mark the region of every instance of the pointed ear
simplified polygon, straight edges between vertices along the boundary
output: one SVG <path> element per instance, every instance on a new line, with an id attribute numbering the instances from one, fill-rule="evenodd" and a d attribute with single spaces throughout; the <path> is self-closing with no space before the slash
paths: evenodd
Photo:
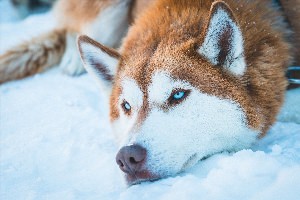
<path id="1" fill-rule="evenodd" d="M 102 87 L 107 90 L 111 90 L 114 77 L 116 73 L 117 69 L 118 62 L 120 58 L 120 54 L 116 51 L 110 48 L 104 46 L 85 35 L 80 35 L 77 40 L 78 46 L 80 53 L 81 58 L 85 68 L 88 72 L 90 74 L 95 77 L 97 81 L 99 81 Z"/>
<path id="2" fill-rule="evenodd" d="M 212 4 L 209 19 L 206 28 L 204 36 L 204 41 L 198 50 L 199 53 L 207 59 L 214 65 L 222 67 L 229 72 L 234 75 L 239 76 L 243 75 L 246 70 L 246 64 L 244 54 L 244 50 L 242 33 L 232 11 L 226 3 L 222 1 L 217 1 Z"/>

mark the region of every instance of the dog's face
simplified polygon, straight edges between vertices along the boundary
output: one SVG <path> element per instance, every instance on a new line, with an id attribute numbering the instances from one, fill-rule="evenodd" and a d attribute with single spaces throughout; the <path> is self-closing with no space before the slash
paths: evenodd
<path id="1" fill-rule="evenodd" d="M 210 19 L 201 42 L 191 39 L 177 44 L 162 42 L 151 55 L 137 56 L 135 47 L 129 47 L 128 40 L 123 47 L 121 55 L 113 50 L 103 46 L 85 36 L 79 37 L 79 47 L 83 61 L 87 70 L 97 77 L 103 88 L 110 96 L 110 112 L 111 122 L 120 150 L 116 157 L 118 165 L 125 174 L 128 184 L 133 184 L 147 180 L 153 180 L 164 177 L 174 175 L 193 165 L 198 161 L 219 152 L 228 151 L 234 151 L 249 147 L 255 140 L 259 132 L 259 128 L 247 93 L 241 85 L 240 78 L 245 73 L 246 65 L 243 55 L 243 41 L 241 33 L 230 10 L 225 3 L 219 2 L 212 6 Z M 225 51 L 220 43 L 225 41 Z"/>

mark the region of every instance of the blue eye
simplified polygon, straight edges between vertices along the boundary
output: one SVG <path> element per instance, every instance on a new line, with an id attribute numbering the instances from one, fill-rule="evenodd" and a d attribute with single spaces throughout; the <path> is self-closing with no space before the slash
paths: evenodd
<path id="1" fill-rule="evenodd" d="M 125 112 L 129 112 L 131 109 L 131 108 L 130 104 L 126 101 L 125 100 L 122 104 L 122 106 Z"/>
<path id="2" fill-rule="evenodd" d="M 124 104 L 124 106 L 126 110 L 130 110 L 131 108 L 130 104 L 127 102 Z"/>
<path id="3" fill-rule="evenodd" d="M 174 105 L 181 103 L 190 93 L 191 91 L 189 90 L 177 89 L 173 91 L 168 100 L 169 104 Z"/>
<path id="4" fill-rule="evenodd" d="M 183 91 L 179 91 L 177 92 L 173 95 L 173 99 L 178 100 L 182 99 L 185 95 L 185 92 Z"/>

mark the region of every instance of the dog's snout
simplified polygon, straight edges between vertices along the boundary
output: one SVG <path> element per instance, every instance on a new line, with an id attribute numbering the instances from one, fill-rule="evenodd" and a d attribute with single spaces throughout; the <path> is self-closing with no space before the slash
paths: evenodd
<path id="1" fill-rule="evenodd" d="M 131 175 L 134 174 L 139 171 L 146 157 L 146 149 L 138 145 L 131 145 L 129 146 L 125 146 L 120 149 L 116 157 L 116 161 L 122 171 L 126 173 Z"/>

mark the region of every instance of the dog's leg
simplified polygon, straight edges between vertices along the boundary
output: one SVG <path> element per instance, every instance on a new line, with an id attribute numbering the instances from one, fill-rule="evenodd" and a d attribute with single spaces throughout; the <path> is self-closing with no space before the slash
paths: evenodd
<path id="1" fill-rule="evenodd" d="M 109 47 L 117 49 L 121 44 L 122 39 L 126 35 L 129 24 L 129 11 L 132 1 L 128 0 L 119 0 L 114 4 L 109 6 L 102 10 L 94 20 L 89 23 L 85 25 L 80 34 L 86 35 L 103 44 Z"/>
<path id="2" fill-rule="evenodd" d="M 65 53 L 60 64 L 60 68 L 63 72 L 63 73 L 73 76 L 81 75 L 79 74 L 85 73 L 85 70 L 81 62 L 79 54 L 77 48 L 76 44 L 76 40 L 77 34 L 75 33 L 67 33 L 67 38 L 66 43 L 67 41 Z"/>
<path id="3" fill-rule="evenodd" d="M 79 34 L 84 34 L 91 37 L 97 41 L 102 43 L 110 47 L 117 48 L 119 47 L 122 39 L 125 35 L 127 31 L 128 26 L 128 21 L 130 2 L 129 0 L 117 0 L 116 3 L 103 9 L 95 18 L 95 19 L 84 25 Z M 63 72 L 69 75 L 77 76 L 85 72 L 85 71 L 81 62 L 80 59 L 76 44 L 76 40 L 77 34 L 71 33 L 67 33 L 67 44 L 65 53 L 60 66 Z"/>
<path id="4" fill-rule="evenodd" d="M 20 79 L 37 73 L 42 72 L 51 67 L 59 63 L 65 51 L 66 39 L 66 32 L 63 28 L 62 30 L 54 30 L 44 34 L 35 37 L 28 41 L 22 43 L 8 50 L 7 52 L 0 56 L 0 83 L 17 79 Z"/>

